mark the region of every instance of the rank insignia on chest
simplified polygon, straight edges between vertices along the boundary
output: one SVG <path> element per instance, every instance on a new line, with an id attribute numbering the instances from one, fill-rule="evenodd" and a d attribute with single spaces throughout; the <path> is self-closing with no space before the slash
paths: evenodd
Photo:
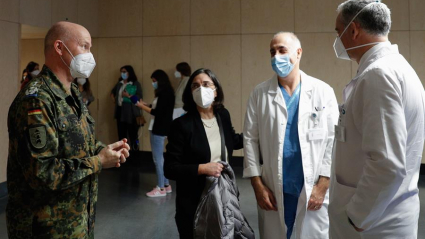
<path id="1" fill-rule="evenodd" d="M 39 149 L 43 148 L 46 144 L 46 127 L 43 125 L 39 126 L 35 126 L 29 129 L 29 133 L 30 139 L 31 144 L 34 148 Z"/>

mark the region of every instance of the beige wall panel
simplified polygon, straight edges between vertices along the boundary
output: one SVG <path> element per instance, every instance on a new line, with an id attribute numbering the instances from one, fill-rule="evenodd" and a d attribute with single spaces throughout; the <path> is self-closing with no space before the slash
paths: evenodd
<path id="1" fill-rule="evenodd" d="M 99 22 L 98 18 L 99 12 L 99 5 L 100 1 L 98 0 L 78 0 L 78 23 L 82 25 L 87 28 L 90 33 L 92 37 L 98 37 L 99 32 L 98 27 L 99 29 Z"/>
<path id="2" fill-rule="evenodd" d="M 20 0 L 0 0 L 0 20 L 4 20 L 6 21 L 18 23 L 19 22 Z"/>
<path id="3" fill-rule="evenodd" d="M 275 33 L 279 31 L 294 31 L 294 0 L 264 0 L 260 1 L 256 0 L 243 0 L 241 5 L 242 23 L 242 34 L 257 33 Z"/>
<path id="4" fill-rule="evenodd" d="M 0 76 L 0 82 L 2 83 L 2 87 L 0 87 L 0 93 L 2 101 L 0 105 L 0 109 L 3 113 L 0 117 L 0 182 L 6 181 L 6 172 L 8 149 L 9 140 L 8 140 L 7 117 L 7 113 L 11 104 L 17 93 L 18 82 L 12 79 L 17 79 L 20 77 L 19 70 L 19 64 L 20 24 L 0 21 L 0 44 L 0 70 L 2 73 Z"/>
<path id="5" fill-rule="evenodd" d="M 113 0 L 102 0 L 99 6 L 99 37 L 123 37 L 142 36 L 142 5 L 143 5 L 141 0 L 123 0 L 119 1 Z"/>
<path id="6" fill-rule="evenodd" d="M 323 1 L 309 0 L 304 1 L 294 1 L 295 7 L 295 33 L 304 32 L 335 32 L 335 20 L 337 16 L 336 9 L 340 3 L 344 2 L 344 0 L 331 0 Z"/>
<path id="7" fill-rule="evenodd" d="M 402 54 L 410 63 L 410 32 L 408 31 L 391 31 L 389 35 L 389 39 L 392 45 L 393 44 L 397 44 L 399 49 L 400 54 Z"/>
<path id="8" fill-rule="evenodd" d="M 107 144 L 117 141 L 118 136 L 116 126 L 116 122 L 114 118 L 114 103 L 110 96 L 111 89 L 115 86 L 120 76 L 120 67 L 126 65 L 132 65 L 137 76 L 141 78 L 142 72 L 142 38 L 97 38 L 98 49 L 97 58 L 98 98 L 99 108 L 97 124 L 98 139 Z"/>
<path id="9" fill-rule="evenodd" d="M 190 59 L 190 36 L 183 36 L 181 37 L 143 37 L 143 68 L 142 83 L 144 98 L 147 103 L 152 103 L 154 96 L 154 90 L 152 86 L 152 82 L 150 77 L 153 72 L 158 69 L 162 69 L 167 73 L 174 88 L 178 87 L 179 81 L 174 76 L 175 68 L 176 64 L 183 61 L 188 62 L 191 66 Z M 147 151 L 151 151 L 151 150 L 148 126 L 142 128 L 143 132 L 143 146 L 141 150 Z M 150 114 L 144 112 L 145 119 L 149 122 L 151 118 Z"/>
<path id="10" fill-rule="evenodd" d="M 229 35 L 227 36 L 197 36 L 191 37 L 191 60 L 194 71 L 195 70 L 202 67 L 211 69 L 214 72 L 221 83 L 223 88 L 225 99 L 224 105 L 229 111 L 232 119 L 232 123 L 237 133 L 242 132 L 241 95 L 241 37 L 238 35 Z M 235 151 L 235 156 L 241 155 L 241 150 L 239 151 Z"/>
<path id="11" fill-rule="evenodd" d="M 241 4 L 240 0 L 198 0 L 194 1 L 191 1 L 191 34 L 194 35 L 221 34 L 239 34 L 241 31 L 241 15 Z"/>
<path id="12" fill-rule="evenodd" d="M 422 31 L 425 30 L 425 19 L 424 15 L 425 9 L 425 1 L 421 0 L 409 0 L 410 10 L 409 14 L 410 18 L 410 30 L 418 30 Z"/>
<path id="13" fill-rule="evenodd" d="M 170 36 L 179 35 L 190 35 L 190 0 L 175 0 L 171 1 L 167 0 L 144 0 L 143 5 L 143 36 L 162 36 L 166 35 Z"/>
<path id="14" fill-rule="evenodd" d="M 52 0 L 40 0 L 36 1 L 32 0 L 20 0 L 20 23 L 29 25 L 34 26 L 49 28 L 51 27 L 52 15 Z"/>
<path id="15" fill-rule="evenodd" d="M 342 91 L 345 86 L 351 79 L 351 65 L 350 61 L 343 60 L 336 58 L 333 48 L 333 44 L 335 39 L 335 33 L 303 33 L 298 35 L 302 45 L 303 50 L 303 54 L 300 67 L 304 72 L 329 84 L 333 89 L 339 103 L 342 99 Z"/>
<path id="16" fill-rule="evenodd" d="M 408 1 L 392 0 L 384 0 L 386 1 L 381 1 L 386 4 L 391 11 L 391 15 L 392 25 L 391 30 L 409 30 L 409 6 Z"/>
<path id="17" fill-rule="evenodd" d="M 52 3 L 52 24 L 61 21 L 67 21 L 75 23 L 78 23 L 78 0 L 53 0 Z"/>
<path id="18" fill-rule="evenodd" d="M 414 31 L 410 32 L 410 44 L 411 50 L 410 61 L 412 66 L 418 75 L 421 80 L 423 86 L 425 86 L 425 54 L 424 56 L 425 48 L 425 31 Z M 422 163 L 425 163 L 425 150 L 424 150 L 422 158 Z"/>
<path id="19" fill-rule="evenodd" d="M 20 65 L 19 71 L 22 76 L 22 72 L 30 61 L 34 61 L 40 65 L 40 71 L 45 61 L 44 54 L 44 39 L 27 39 L 25 40 L 20 40 L 21 42 L 21 50 Z M 18 82 L 20 82 L 21 78 L 20 79 L 19 77 Z"/>
<path id="20" fill-rule="evenodd" d="M 98 133 L 99 127 L 97 126 L 98 118 L 99 120 L 98 113 L 99 93 L 99 89 L 103 90 L 102 86 L 102 82 L 99 83 L 98 79 L 99 65 L 99 57 L 98 50 L 99 46 L 98 43 L 98 39 L 92 39 L 92 44 L 91 51 L 94 57 L 97 64 L 97 65 L 91 74 L 89 79 L 90 83 L 90 87 L 95 98 L 95 100 L 88 106 L 91 115 L 92 115 L 95 120 L 96 124 L 96 136 Z"/>
<path id="21" fill-rule="evenodd" d="M 262 35 L 242 35 L 242 80 L 241 91 L 242 98 L 241 109 L 241 123 L 243 127 L 246 110 L 247 101 L 252 91 L 258 84 L 271 78 L 274 74 L 271 65 L 271 58 L 269 49 L 271 39 L 273 36 L 273 34 L 266 34 Z"/>

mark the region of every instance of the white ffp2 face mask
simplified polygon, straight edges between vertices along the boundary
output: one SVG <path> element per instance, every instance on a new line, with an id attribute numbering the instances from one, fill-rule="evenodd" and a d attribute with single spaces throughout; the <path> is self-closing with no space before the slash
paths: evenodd
<path id="1" fill-rule="evenodd" d="M 80 85 L 84 85 L 86 82 L 86 78 L 77 78 L 77 83 Z"/>
<path id="2" fill-rule="evenodd" d="M 69 67 L 62 58 L 62 55 L 61 58 L 64 63 L 70 70 L 71 76 L 74 78 L 89 78 L 96 65 L 96 63 L 93 55 L 91 52 L 87 53 L 78 54 L 78 55 L 74 57 L 73 55 L 64 43 L 63 44 L 69 53 L 72 57 L 72 60 Z"/>
<path id="3" fill-rule="evenodd" d="M 215 88 L 214 90 L 209 87 L 204 87 L 200 86 L 200 87 L 196 89 L 192 92 L 193 98 L 195 102 L 198 106 L 206 109 L 207 108 L 214 102 L 214 98 L 215 98 L 214 94 Z"/>
<path id="4" fill-rule="evenodd" d="M 36 76 L 41 72 L 39 70 L 35 70 L 31 72 L 31 75 L 35 77 Z"/>
<path id="5" fill-rule="evenodd" d="M 377 2 L 371 2 L 361 9 L 352 19 L 347 25 L 341 35 L 336 37 L 333 47 L 337 58 L 347 60 L 351 60 L 350 56 L 349 56 L 347 51 L 358 48 L 371 45 L 379 44 L 381 42 L 375 42 L 361 45 L 353 47 L 346 49 L 341 40 L 341 38 L 346 31 L 350 25 L 361 12 L 367 7 L 372 4 L 374 4 Z"/>
<path id="6" fill-rule="evenodd" d="M 176 79 L 177 77 L 178 79 L 181 78 L 182 75 L 181 74 L 179 71 L 175 71 L 174 75 Z"/>

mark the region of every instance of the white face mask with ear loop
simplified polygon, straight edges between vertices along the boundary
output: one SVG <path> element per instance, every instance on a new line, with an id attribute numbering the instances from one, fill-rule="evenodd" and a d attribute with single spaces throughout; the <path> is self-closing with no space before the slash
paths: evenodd
<path id="1" fill-rule="evenodd" d="M 79 54 L 74 57 L 74 56 L 67 47 L 63 41 L 62 43 L 66 49 L 72 57 L 72 59 L 69 67 L 63 59 L 62 56 L 60 56 L 63 62 L 70 70 L 71 76 L 74 78 L 89 78 L 96 65 L 96 63 L 93 55 L 91 52 Z"/>
<path id="2" fill-rule="evenodd" d="M 361 45 L 353 47 L 346 49 L 343 44 L 341 40 L 341 38 L 346 31 L 350 25 L 361 12 L 367 7 L 372 4 L 380 3 L 377 0 L 376 2 L 372 2 L 363 7 L 352 19 L 347 25 L 341 35 L 336 37 L 333 47 L 337 58 L 345 60 L 351 60 L 351 58 L 349 56 L 347 51 L 355 49 L 362 47 L 371 45 L 375 45 L 380 43 L 382 42 L 375 42 Z"/>
<path id="3" fill-rule="evenodd" d="M 205 109 L 209 107 L 214 101 L 215 96 L 213 92 L 217 89 L 211 89 L 210 87 L 206 87 L 200 86 L 200 87 L 196 89 L 192 92 L 193 98 L 193 99 L 198 106 L 203 108 Z"/>

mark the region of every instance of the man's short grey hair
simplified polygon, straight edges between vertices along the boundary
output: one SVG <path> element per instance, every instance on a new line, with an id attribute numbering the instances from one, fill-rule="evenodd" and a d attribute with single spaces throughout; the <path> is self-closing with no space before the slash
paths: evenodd
<path id="1" fill-rule="evenodd" d="M 353 22 L 360 24 L 360 27 L 364 29 L 368 33 L 372 35 L 379 36 L 387 36 L 390 30 L 391 26 L 391 11 L 385 4 L 375 0 L 348 0 L 338 6 L 337 10 L 338 14 L 340 14 L 342 22 L 345 28 L 357 13 L 361 11 L 359 15 L 355 18 Z M 364 9 L 363 8 L 370 3 L 372 3 Z"/>
<path id="2" fill-rule="evenodd" d="M 68 27 L 60 22 L 58 22 L 53 25 L 49 30 L 46 35 L 44 41 L 44 51 L 45 55 L 51 50 L 54 48 L 54 43 L 56 40 L 60 40 L 66 42 L 71 39 L 71 34 L 69 27 Z"/>
<path id="3" fill-rule="evenodd" d="M 296 49 L 301 48 L 301 43 L 297 36 L 292 32 L 288 32 L 280 31 L 281 32 L 277 32 L 273 37 L 272 40 L 276 38 L 278 36 L 282 34 L 286 34 L 290 36 L 290 37 L 293 41 L 294 42 Z"/>

